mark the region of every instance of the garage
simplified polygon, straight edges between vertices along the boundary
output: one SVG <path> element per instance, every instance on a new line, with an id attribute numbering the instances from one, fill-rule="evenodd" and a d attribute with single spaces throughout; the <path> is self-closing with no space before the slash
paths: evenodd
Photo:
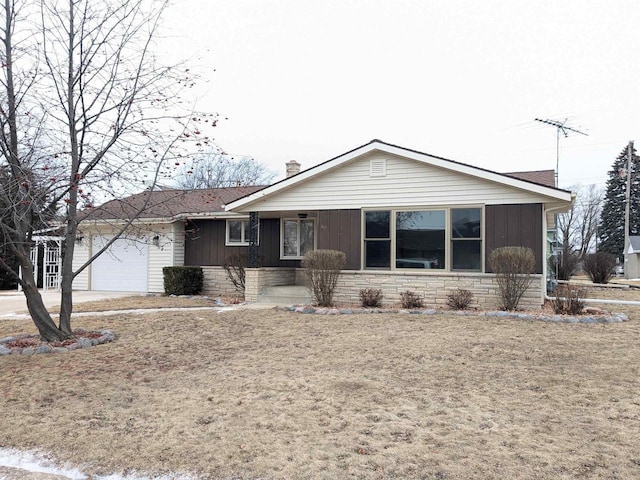
<path id="1" fill-rule="evenodd" d="M 147 292 L 148 244 L 143 240 L 120 238 L 111 245 L 108 250 L 94 260 L 91 266 L 91 289 L 101 291 L 116 291 Z M 97 252 L 113 238 L 112 236 L 93 236 L 92 241 L 92 251 Z"/>

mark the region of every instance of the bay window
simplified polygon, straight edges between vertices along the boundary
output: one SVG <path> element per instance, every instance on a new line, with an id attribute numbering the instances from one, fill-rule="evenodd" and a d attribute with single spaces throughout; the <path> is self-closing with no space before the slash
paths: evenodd
<path id="1" fill-rule="evenodd" d="M 416 269 L 482 271 L 482 232 L 481 225 L 482 209 L 477 207 L 449 208 L 364 211 L 364 269 Z"/>

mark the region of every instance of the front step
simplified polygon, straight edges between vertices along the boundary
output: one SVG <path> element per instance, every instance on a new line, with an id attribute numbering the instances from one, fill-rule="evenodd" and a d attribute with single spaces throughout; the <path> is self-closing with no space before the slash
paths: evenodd
<path id="1" fill-rule="evenodd" d="M 279 305 L 312 304 L 312 297 L 307 287 L 301 286 L 273 286 L 271 287 L 264 287 L 258 297 L 258 303 L 266 303 Z"/>

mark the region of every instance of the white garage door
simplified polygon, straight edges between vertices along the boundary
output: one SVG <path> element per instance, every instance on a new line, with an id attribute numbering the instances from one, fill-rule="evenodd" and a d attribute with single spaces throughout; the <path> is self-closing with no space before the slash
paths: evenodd
<path id="1" fill-rule="evenodd" d="M 98 257 L 91 265 L 92 290 L 105 291 L 120 291 L 147 292 L 147 266 L 148 246 L 145 242 L 126 239 L 117 239 L 108 250 Z M 107 236 L 94 236 L 92 240 L 93 244 L 93 252 L 97 252 L 113 237 Z"/>

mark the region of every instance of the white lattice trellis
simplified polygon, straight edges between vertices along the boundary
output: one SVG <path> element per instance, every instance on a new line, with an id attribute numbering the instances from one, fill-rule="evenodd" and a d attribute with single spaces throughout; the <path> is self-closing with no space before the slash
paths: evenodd
<path id="1" fill-rule="evenodd" d="M 30 260 L 33 268 L 34 276 L 37 282 L 39 275 L 39 268 L 38 264 L 40 247 L 42 246 L 44 251 L 43 258 L 43 291 L 60 289 L 62 269 L 62 256 L 61 254 L 63 237 L 38 236 L 33 238 L 35 243 L 30 252 Z M 21 290 L 20 284 L 17 289 Z"/>

